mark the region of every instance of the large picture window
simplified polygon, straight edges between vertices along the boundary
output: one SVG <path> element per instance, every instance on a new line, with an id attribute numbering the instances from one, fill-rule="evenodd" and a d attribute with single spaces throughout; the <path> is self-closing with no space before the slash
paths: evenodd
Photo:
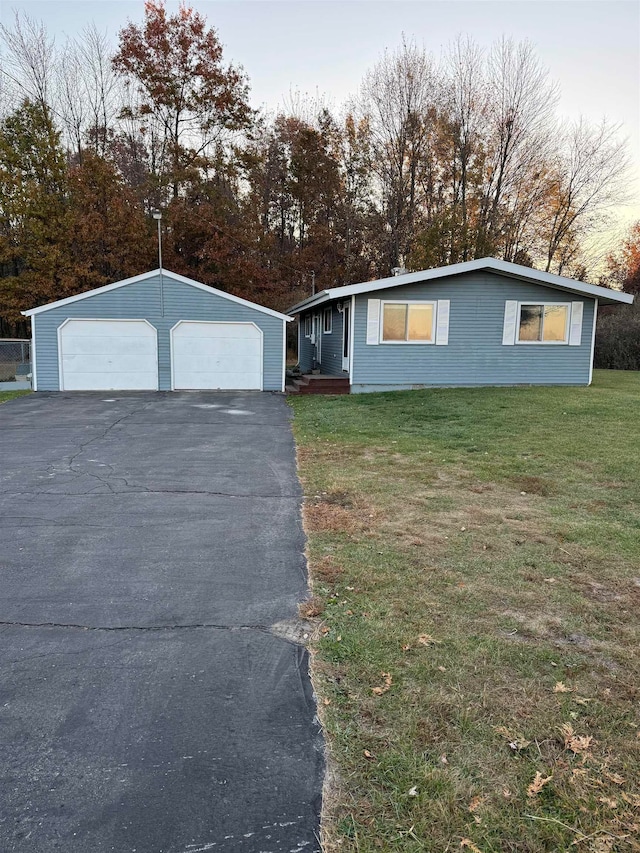
<path id="1" fill-rule="evenodd" d="M 517 342 L 522 343 L 566 343 L 568 339 L 569 309 L 568 304 L 542 304 L 524 303 L 520 305 Z"/>
<path id="2" fill-rule="evenodd" d="M 434 321 L 435 317 L 434 304 L 425 302 L 384 302 L 382 306 L 382 327 L 381 341 L 393 343 L 432 343 L 434 338 Z"/>

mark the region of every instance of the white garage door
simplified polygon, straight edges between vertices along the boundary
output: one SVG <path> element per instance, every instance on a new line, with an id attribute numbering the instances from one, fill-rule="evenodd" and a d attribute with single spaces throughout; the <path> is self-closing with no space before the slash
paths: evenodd
<path id="1" fill-rule="evenodd" d="M 252 323 L 212 322 L 182 321 L 171 330 L 173 388 L 177 390 L 206 390 L 211 389 L 262 390 L 262 332 Z"/>
<path id="2" fill-rule="evenodd" d="M 89 320 L 71 319 L 61 326 L 59 332 L 60 390 L 158 390 L 157 330 L 143 320 Z"/>

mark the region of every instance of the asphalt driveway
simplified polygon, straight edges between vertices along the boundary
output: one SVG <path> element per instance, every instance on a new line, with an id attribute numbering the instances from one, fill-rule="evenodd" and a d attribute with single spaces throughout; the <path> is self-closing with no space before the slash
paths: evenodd
<path id="1" fill-rule="evenodd" d="M 301 500 L 287 406 L 278 394 L 224 393 L 36 394 L 0 405 L 0 851 L 53 851 L 171 853 L 234 851 L 244 853 L 309 853 L 316 852 L 323 759 L 305 648 L 298 644 L 297 604 L 308 594 L 300 514 Z"/>

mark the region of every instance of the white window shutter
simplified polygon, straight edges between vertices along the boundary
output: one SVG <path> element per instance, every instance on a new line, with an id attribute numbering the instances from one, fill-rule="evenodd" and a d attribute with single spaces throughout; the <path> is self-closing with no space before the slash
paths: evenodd
<path id="1" fill-rule="evenodd" d="M 569 337 L 569 345 L 574 346 L 580 346 L 582 334 L 583 308 L 583 302 L 573 302 L 571 306 L 571 313 Z"/>
<path id="2" fill-rule="evenodd" d="M 368 299 L 367 324 L 367 339 L 366 341 L 368 345 L 377 345 L 379 342 L 379 334 L 381 299 Z"/>
<path id="3" fill-rule="evenodd" d="M 448 345 L 449 326 L 450 306 L 450 300 L 437 300 L 436 334 L 435 345 Z"/>
<path id="4" fill-rule="evenodd" d="M 502 345 L 514 345 L 516 338 L 516 330 L 518 310 L 518 302 L 514 300 L 507 300 L 505 303 L 505 307 Z"/>

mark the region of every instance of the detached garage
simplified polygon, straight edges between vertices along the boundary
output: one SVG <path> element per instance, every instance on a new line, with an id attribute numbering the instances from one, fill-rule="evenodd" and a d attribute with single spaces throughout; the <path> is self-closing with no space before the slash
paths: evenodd
<path id="1" fill-rule="evenodd" d="M 32 370 L 34 390 L 61 391 L 93 390 L 108 391 L 141 390 L 251 390 L 284 391 L 286 324 L 291 320 L 287 316 L 166 270 L 150 272 L 23 312 L 32 322 Z"/>

